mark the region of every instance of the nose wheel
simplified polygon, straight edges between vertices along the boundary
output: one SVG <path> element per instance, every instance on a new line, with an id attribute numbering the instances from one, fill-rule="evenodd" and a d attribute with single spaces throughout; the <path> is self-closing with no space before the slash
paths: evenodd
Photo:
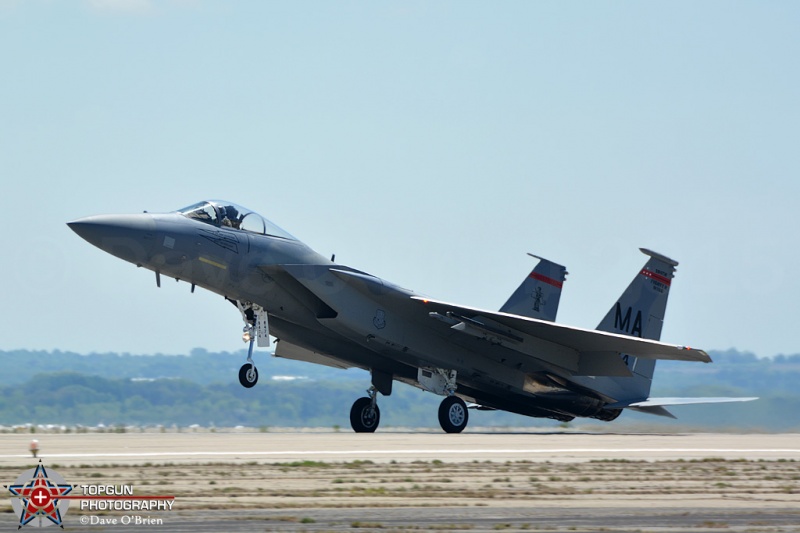
<path id="1" fill-rule="evenodd" d="M 241 385 L 246 388 L 251 388 L 255 386 L 258 380 L 258 373 L 257 369 L 254 364 L 250 363 L 246 363 L 239 369 L 239 380 Z"/>
<path id="2" fill-rule="evenodd" d="M 266 311 L 261 307 L 251 303 L 243 303 L 237 300 L 228 300 L 236 305 L 240 312 L 245 325 L 244 325 L 242 338 L 244 342 L 249 342 L 248 352 L 246 363 L 239 369 L 239 380 L 241 385 L 246 388 L 251 388 L 256 385 L 258 378 L 258 372 L 256 367 L 252 358 L 254 346 L 257 340 L 259 346 L 269 346 L 269 330 L 267 320 L 268 320 Z"/>
<path id="3" fill-rule="evenodd" d="M 255 338 L 250 338 L 247 361 L 239 370 L 239 380 L 241 385 L 246 388 L 251 388 L 256 385 L 258 378 L 258 372 L 256 367 L 252 358 L 253 344 L 254 346 Z"/>

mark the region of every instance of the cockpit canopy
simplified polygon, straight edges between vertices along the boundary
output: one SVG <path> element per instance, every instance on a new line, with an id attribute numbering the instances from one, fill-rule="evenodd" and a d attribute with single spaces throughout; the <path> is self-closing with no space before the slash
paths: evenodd
<path id="1" fill-rule="evenodd" d="M 200 202 L 177 211 L 189 218 L 211 225 L 246 231 L 257 234 L 277 237 L 292 240 L 296 240 L 292 235 L 256 213 L 236 204 L 227 201 L 212 200 Z"/>

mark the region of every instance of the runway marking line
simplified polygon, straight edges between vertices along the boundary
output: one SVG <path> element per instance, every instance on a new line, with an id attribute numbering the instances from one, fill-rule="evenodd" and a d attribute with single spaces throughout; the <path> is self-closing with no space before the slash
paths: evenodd
<path id="1" fill-rule="evenodd" d="M 667 452 L 680 453 L 777 453 L 800 454 L 800 449 L 691 448 L 573 448 L 569 449 L 459 449 L 375 450 L 346 450 L 342 451 L 324 450 L 286 451 L 203 451 L 157 452 L 87 453 L 70 453 L 41 455 L 48 458 L 91 458 L 114 457 L 176 457 L 199 456 L 277 456 L 300 455 L 356 455 L 360 456 L 393 454 L 397 455 L 444 454 L 538 454 L 614 454 L 637 453 L 663 453 Z M 29 454 L 15 454 L 11 455 L 0 455 L 0 458 L 12 458 L 29 457 Z"/>

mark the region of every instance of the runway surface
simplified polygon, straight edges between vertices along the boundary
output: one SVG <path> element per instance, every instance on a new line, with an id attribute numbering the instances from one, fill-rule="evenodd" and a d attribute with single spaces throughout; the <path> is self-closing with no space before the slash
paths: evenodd
<path id="1" fill-rule="evenodd" d="M 0 475 L 5 486 L 38 463 L 27 450 L 32 438 L 39 440 L 41 463 L 77 487 L 86 484 L 132 485 L 138 494 L 174 496 L 175 509 L 169 512 L 85 511 L 74 501 L 63 521 L 69 531 L 279 531 L 419 531 L 438 530 L 478 532 L 504 530 L 640 532 L 666 533 L 718 531 L 756 533 L 800 531 L 800 434 L 705 434 L 601 433 L 570 431 L 472 432 L 452 436 L 435 431 L 384 431 L 374 434 L 296 430 L 264 433 L 249 431 L 164 433 L 5 434 L 0 437 Z M 12 512 L 9 492 L 0 505 L 0 529 L 17 529 L 20 517 Z M 138 517 L 158 522 L 92 525 L 90 521 Z"/>
<path id="2" fill-rule="evenodd" d="M 30 464 L 31 455 L 27 450 L 32 437 L 39 441 L 39 456 L 64 465 L 88 463 L 96 464 L 158 462 L 259 461 L 265 462 L 370 460 L 374 462 L 436 460 L 455 462 L 480 461 L 583 461 L 607 459 L 645 460 L 694 459 L 711 457 L 754 460 L 800 459 L 800 434 L 711 434 L 697 433 L 669 434 L 556 432 L 442 434 L 438 431 L 424 432 L 380 432 L 372 434 L 356 434 L 348 432 L 296 432 L 262 433 L 232 432 L 172 433 L 6 434 L 0 440 L 0 466 Z"/>

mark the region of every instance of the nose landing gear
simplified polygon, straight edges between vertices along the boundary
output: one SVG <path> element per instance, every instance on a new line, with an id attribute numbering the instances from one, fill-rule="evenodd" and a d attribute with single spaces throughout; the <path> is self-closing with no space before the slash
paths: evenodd
<path id="1" fill-rule="evenodd" d="M 252 358 L 252 354 L 255 338 L 250 338 L 249 343 L 247 362 L 239 369 L 239 380 L 241 385 L 246 388 L 252 388 L 257 383 L 258 377 L 258 372 L 256 367 Z"/>
<path id="2" fill-rule="evenodd" d="M 245 324 L 242 337 L 243 341 L 249 343 L 248 352 L 246 363 L 239 369 L 239 380 L 241 385 L 246 388 L 252 388 L 258 382 L 258 372 L 256 367 L 252 358 L 254 345 L 257 340 L 260 347 L 269 347 L 269 331 L 266 311 L 258 305 L 236 301 L 237 307 L 242 314 L 242 318 Z"/>

